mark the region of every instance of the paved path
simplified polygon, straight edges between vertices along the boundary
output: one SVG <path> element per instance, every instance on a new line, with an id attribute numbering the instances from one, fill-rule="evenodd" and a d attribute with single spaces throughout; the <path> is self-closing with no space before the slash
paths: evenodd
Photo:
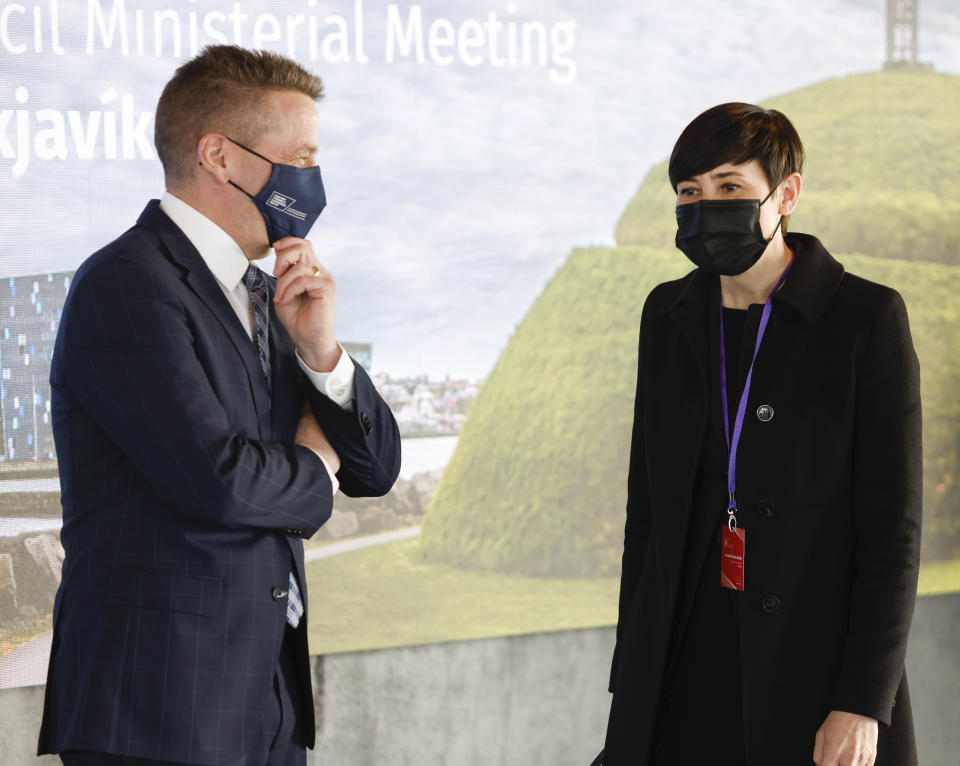
<path id="1" fill-rule="evenodd" d="M 421 534 L 421 527 L 416 526 L 364 537 L 346 540 L 305 551 L 305 561 L 308 562 L 372 546 L 415 537 Z"/>
<path id="2" fill-rule="evenodd" d="M 52 629 L 11 652 L 0 659 L 0 688 L 9 688 L 21 686 L 39 685 L 45 683 L 48 662 L 52 640 Z"/>

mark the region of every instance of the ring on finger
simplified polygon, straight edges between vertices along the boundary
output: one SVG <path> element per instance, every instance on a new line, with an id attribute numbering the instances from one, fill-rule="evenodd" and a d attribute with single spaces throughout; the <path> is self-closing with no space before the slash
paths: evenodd
<path id="1" fill-rule="evenodd" d="M 320 268 L 315 266 L 313 269 L 313 273 L 312 276 L 316 277 L 320 275 L 321 271 Z"/>

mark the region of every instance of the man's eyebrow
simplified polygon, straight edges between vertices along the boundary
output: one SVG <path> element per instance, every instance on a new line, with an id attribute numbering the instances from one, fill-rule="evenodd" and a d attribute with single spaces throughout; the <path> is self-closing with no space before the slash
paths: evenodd
<path id="1" fill-rule="evenodd" d="M 302 156 L 311 154 L 315 154 L 319 151 L 317 145 L 313 144 L 303 144 L 298 146 L 291 152 L 291 156 Z"/>

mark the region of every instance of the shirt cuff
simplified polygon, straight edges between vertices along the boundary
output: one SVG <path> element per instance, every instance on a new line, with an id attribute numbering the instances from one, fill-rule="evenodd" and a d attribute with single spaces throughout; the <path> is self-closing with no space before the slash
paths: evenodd
<path id="1" fill-rule="evenodd" d="M 336 494 L 339 488 L 339 482 L 326 460 L 318 451 L 308 447 L 321 461 L 330 479 L 332 487 L 332 496 Z"/>
<path id="2" fill-rule="evenodd" d="M 326 372 L 317 372 L 308 367 L 296 351 L 296 357 L 298 364 L 317 390 L 324 394 L 342 408 L 353 412 L 354 386 L 355 367 L 352 360 L 340 344 L 341 353 L 340 358 L 332 371 Z"/>

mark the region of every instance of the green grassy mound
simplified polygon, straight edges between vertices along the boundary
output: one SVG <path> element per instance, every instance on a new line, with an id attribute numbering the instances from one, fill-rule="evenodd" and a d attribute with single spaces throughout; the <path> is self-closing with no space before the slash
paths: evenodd
<path id="1" fill-rule="evenodd" d="M 338 555 L 308 563 L 305 569 L 313 607 L 309 612 L 309 640 L 312 653 L 326 654 L 583 628 L 615 624 L 619 578 L 530 578 L 496 572 L 470 571 L 436 562 L 424 562 L 417 552 L 417 540 L 402 540 Z M 940 580 L 950 583 L 949 571 Z"/>
<path id="2" fill-rule="evenodd" d="M 888 71 L 855 76 L 823 82 L 764 102 L 765 106 L 782 110 L 796 126 L 807 152 L 801 204 L 790 225 L 793 230 L 815 233 L 832 252 L 864 252 L 874 256 L 960 264 L 960 199 L 954 192 L 960 167 L 960 77 L 924 72 Z M 672 247 L 675 231 L 674 198 L 664 162 L 651 170 L 617 224 L 616 240 L 619 245 L 648 245 L 663 248 Z"/>
<path id="3" fill-rule="evenodd" d="M 640 313 L 645 296 L 655 284 L 684 274 L 690 265 L 674 248 L 674 199 L 663 166 L 652 169 L 616 227 L 619 247 L 575 249 L 522 321 L 478 395 L 423 524 L 420 556 L 462 567 L 548 576 L 610 576 L 619 572 Z M 925 73 L 885 72 L 830 81 L 769 101 L 793 119 L 808 148 L 807 187 L 791 229 L 816 233 L 850 271 L 900 289 L 907 303 L 923 372 L 925 479 L 924 557 L 927 561 L 960 557 L 960 345 L 955 332 L 960 325 L 960 257 L 958 253 L 960 206 L 948 189 L 959 171 L 960 78 Z"/>
<path id="4" fill-rule="evenodd" d="M 636 371 L 636 343 L 643 298 L 656 283 L 679 276 L 688 269 L 681 258 L 644 248 L 591 248 L 574 250 L 519 326 L 479 393 L 423 523 L 422 550 L 427 556 L 466 566 L 530 574 L 607 575 L 618 573 L 629 444 Z"/>
<path id="5" fill-rule="evenodd" d="M 635 247 L 576 249 L 519 326 L 478 396 L 423 524 L 421 551 L 425 557 L 467 567 L 549 576 L 605 576 L 617 573 L 622 546 L 627 468 L 635 382 L 637 333 L 644 296 L 659 282 L 682 275 L 689 267 L 678 252 Z M 960 325 L 960 310 L 954 297 L 960 292 L 960 269 L 942 264 L 924 264 L 856 255 L 839 257 L 850 272 L 897 287 L 905 297 L 924 376 L 925 456 L 925 558 L 944 559 L 960 553 L 960 485 L 960 345 L 953 331 Z"/>

